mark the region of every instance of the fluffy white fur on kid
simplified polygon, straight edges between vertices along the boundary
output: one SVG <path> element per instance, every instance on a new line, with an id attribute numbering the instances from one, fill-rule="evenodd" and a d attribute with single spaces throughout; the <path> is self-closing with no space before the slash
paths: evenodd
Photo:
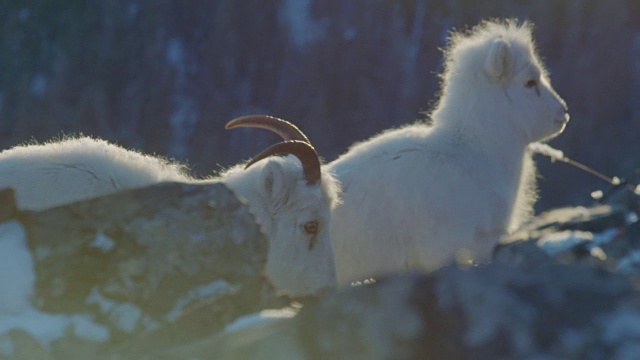
<path id="1" fill-rule="evenodd" d="M 537 55 L 532 36 L 532 25 L 509 20 L 482 23 L 471 30 L 452 34 L 445 52 L 445 68 L 440 99 L 430 116 L 433 124 L 418 123 L 384 132 L 352 147 L 335 161 L 327 165 L 326 170 L 336 175 L 342 184 L 342 203 L 332 213 L 332 235 L 340 284 L 383 273 L 418 269 L 430 271 L 449 263 L 462 251 L 478 261 L 486 260 L 501 236 L 518 225 L 530 213 L 536 197 L 534 165 L 527 150 L 528 144 L 554 136 L 563 131 L 569 119 L 566 104 L 551 87 L 547 73 Z"/>

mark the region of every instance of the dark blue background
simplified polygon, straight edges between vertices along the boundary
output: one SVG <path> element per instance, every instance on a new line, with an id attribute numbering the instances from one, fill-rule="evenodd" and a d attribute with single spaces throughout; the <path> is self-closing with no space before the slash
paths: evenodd
<path id="1" fill-rule="evenodd" d="M 298 123 L 327 160 L 332 160 L 355 141 L 362 140 L 384 129 L 416 120 L 437 98 L 442 47 L 449 29 L 469 27 L 489 17 L 513 17 L 532 20 L 536 25 L 535 36 L 557 91 L 569 104 L 572 120 L 564 134 L 550 143 L 571 157 L 610 175 L 625 176 L 640 166 L 640 2 L 631 0 L 589 1 L 495 1 L 451 0 L 447 1 L 317 0 L 160 1 L 156 0 L 64 1 L 1 1 L 0 6 L 0 147 L 5 148 L 33 139 L 43 141 L 62 134 L 82 133 L 106 138 L 126 146 L 187 161 L 199 176 L 245 159 L 278 139 L 262 130 L 225 131 L 222 124 L 236 116 L 252 113 L 267 113 Z M 568 204 L 588 204 L 590 191 L 606 186 L 601 181 L 564 164 L 551 164 L 545 159 L 538 159 L 541 176 L 539 209 Z"/>

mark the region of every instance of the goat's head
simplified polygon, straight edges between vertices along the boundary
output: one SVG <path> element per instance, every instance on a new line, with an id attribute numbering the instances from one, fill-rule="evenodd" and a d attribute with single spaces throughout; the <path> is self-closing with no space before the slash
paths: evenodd
<path id="1" fill-rule="evenodd" d="M 551 86 L 550 81 L 534 52 L 532 45 L 496 38 L 491 43 L 485 64 L 487 76 L 492 80 L 500 83 L 504 88 L 504 94 L 513 114 L 512 119 L 519 122 L 524 134 L 529 142 L 538 141 L 556 135 L 563 131 L 569 119 L 568 110 L 565 102 L 555 91 Z"/>
<path id="2" fill-rule="evenodd" d="M 509 117 L 510 124 L 525 141 L 534 142 L 556 135 L 563 131 L 569 119 L 566 102 L 552 89 L 548 75 L 537 54 L 532 36 L 532 25 L 527 22 L 520 24 L 514 20 L 493 22 L 484 22 L 465 33 L 453 33 L 446 55 L 446 71 L 444 77 L 444 86 L 451 85 L 459 92 L 465 93 L 464 88 L 472 88 L 477 101 L 483 104 L 490 113 L 501 112 L 500 118 Z M 478 87 L 470 87 L 469 83 L 476 80 Z M 462 98 L 471 99 L 470 95 Z"/>
<path id="3" fill-rule="evenodd" d="M 249 161 L 246 166 L 247 171 L 259 172 L 254 176 L 257 180 L 255 194 L 261 196 L 257 204 L 251 203 L 252 208 L 262 207 L 257 216 L 270 242 L 265 276 L 282 292 L 296 296 L 310 295 L 336 286 L 335 260 L 330 235 L 330 208 L 337 200 L 337 183 L 330 175 L 322 173 L 317 153 L 304 134 L 292 124 L 284 120 L 266 116 L 247 116 L 233 120 L 226 125 L 227 129 L 242 127 L 256 127 L 270 130 L 280 135 L 285 140 L 268 148 Z M 289 154 L 293 156 L 279 157 L 271 157 L 276 154 Z"/>

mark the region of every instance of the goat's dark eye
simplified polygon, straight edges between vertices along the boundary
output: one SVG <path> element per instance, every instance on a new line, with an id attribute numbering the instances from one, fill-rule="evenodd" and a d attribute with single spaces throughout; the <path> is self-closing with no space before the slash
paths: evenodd
<path id="1" fill-rule="evenodd" d="M 310 221 L 304 224 L 304 230 L 308 236 L 309 235 L 310 235 L 309 239 L 308 250 L 312 250 L 314 247 L 317 241 L 317 237 L 316 235 L 319 229 L 319 226 L 317 221 Z"/>
<path id="2" fill-rule="evenodd" d="M 528 88 L 536 87 L 538 84 L 536 80 L 532 79 L 531 79 L 527 81 L 525 85 Z"/>
<path id="3" fill-rule="evenodd" d="M 310 221 L 304 224 L 304 229 L 307 234 L 316 234 L 318 231 L 318 222 L 316 221 Z"/>

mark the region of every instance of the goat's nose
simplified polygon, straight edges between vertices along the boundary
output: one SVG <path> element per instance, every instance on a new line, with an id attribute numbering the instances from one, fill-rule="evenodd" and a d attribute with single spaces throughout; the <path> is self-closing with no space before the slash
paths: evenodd
<path id="1" fill-rule="evenodd" d="M 554 120 L 557 122 L 566 123 L 568 123 L 570 119 L 570 114 L 569 116 L 568 110 L 566 106 L 565 106 L 560 110 L 558 111 Z"/>

